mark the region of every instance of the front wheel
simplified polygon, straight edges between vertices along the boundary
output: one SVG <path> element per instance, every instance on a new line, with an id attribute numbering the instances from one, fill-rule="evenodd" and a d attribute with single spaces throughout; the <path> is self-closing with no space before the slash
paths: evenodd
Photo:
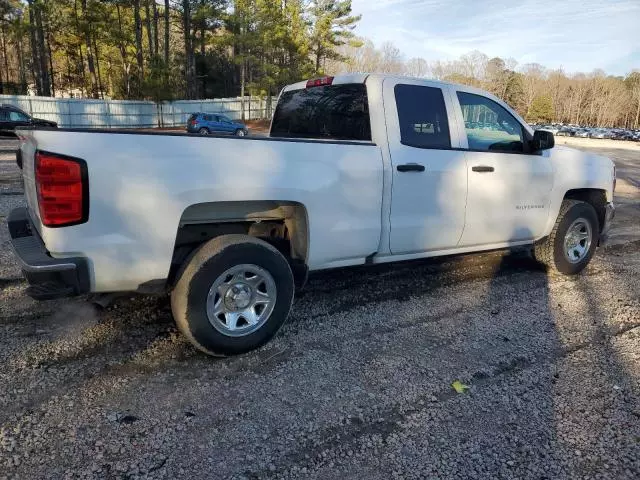
<path id="1" fill-rule="evenodd" d="M 294 280 L 288 261 L 276 248 L 261 240 L 245 235 L 225 235 L 211 240 L 200 247 L 187 262 L 178 275 L 177 283 L 171 295 L 172 312 L 178 327 L 194 346 L 208 354 L 218 356 L 241 354 L 260 347 L 272 338 L 285 321 L 290 311 L 294 292 Z"/>
<path id="2" fill-rule="evenodd" d="M 238 129 L 235 133 L 236 136 L 238 136 L 242 137 L 246 135 L 246 132 L 244 130 L 240 129 Z"/>
<path id="3" fill-rule="evenodd" d="M 589 263 L 595 252 L 599 236 L 599 221 L 594 207 L 588 203 L 576 200 L 564 200 L 553 229 L 549 236 L 534 246 L 534 255 L 536 259 L 545 265 L 551 270 L 567 275 L 573 275 L 582 271 Z"/>

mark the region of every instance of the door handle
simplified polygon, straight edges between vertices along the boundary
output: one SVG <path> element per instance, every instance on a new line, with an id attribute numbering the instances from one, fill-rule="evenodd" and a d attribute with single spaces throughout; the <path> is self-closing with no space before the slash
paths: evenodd
<path id="1" fill-rule="evenodd" d="M 478 165 L 480 166 L 474 166 L 472 167 L 472 171 L 477 172 L 494 172 L 494 167 L 490 166 Z"/>
<path id="2" fill-rule="evenodd" d="M 425 171 L 425 166 L 420 164 L 414 163 L 409 163 L 407 164 L 402 164 L 397 166 L 397 171 L 402 172 L 411 172 L 413 171 L 417 172 L 421 172 Z"/>

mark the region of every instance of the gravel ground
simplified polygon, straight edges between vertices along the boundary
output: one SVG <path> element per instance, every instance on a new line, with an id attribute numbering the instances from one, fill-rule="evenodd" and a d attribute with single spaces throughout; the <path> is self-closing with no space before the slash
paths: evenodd
<path id="1" fill-rule="evenodd" d="M 236 358 L 215 360 L 195 352 L 175 330 L 166 298 L 126 297 L 99 311 L 82 298 L 37 303 L 24 295 L 25 285 L 10 254 L 4 224 L 0 236 L 0 478 L 315 478 L 319 479 L 460 478 L 640 478 L 640 149 L 622 144 L 604 146 L 580 145 L 606 152 L 616 160 L 620 177 L 616 201 L 622 205 L 616 218 L 612 245 L 601 250 L 584 274 L 574 278 L 550 277 L 524 255 L 486 254 L 408 264 L 336 271 L 313 276 L 307 289 L 296 299 L 291 319 L 275 340 L 261 350 Z M 19 176 L 10 154 L 0 154 L 0 217 L 22 200 Z M 471 388 L 457 395 L 450 384 L 457 379 Z"/>

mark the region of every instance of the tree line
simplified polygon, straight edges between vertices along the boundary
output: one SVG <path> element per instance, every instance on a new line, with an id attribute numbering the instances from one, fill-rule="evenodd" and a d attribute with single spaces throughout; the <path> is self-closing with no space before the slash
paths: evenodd
<path id="1" fill-rule="evenodd" d="M 168 100 L 178 98 L 194 99 L 255 95 L 271 97 L 287 84 L 318 75 L 342 72 L 382 72 L 432 78 L 477 86 L 490 91 L 507 102 L 529 121 L 559 122 L 586 125 L 640 128 L 640 71 L 633 71 L 624 77 L 607 75 L 604 71 L 570 74 L 535 64 L 518 65 L 514 59 L 491 58 L 476 50 L 455 60 L 428 62 L 420 58 L 406 59 L 394 44 L 386 43 L 377 48 L 370 40 L 355 38 L 353 31 L 361 17 L 352 13 L 351 0 L 0 0 L 0 93 L 69 96 L 100 98 Z"/>
<path id="2" fill-rule="evenodd" d="M 30 90 L 39 95 L 78 96 L 96 98 L 138 99 L 143 98 L 158 100 L 226 97 L 249 94 L 267 96 L 275 95 L 283 85 L 320 73 L 326 60 L 340 58 L 337 49 L 347 44 L 358 45 L 352 31 L 360 17 L 352 14 L 350 0 L 0 0 L 0 93 L 26 94 Z"/>

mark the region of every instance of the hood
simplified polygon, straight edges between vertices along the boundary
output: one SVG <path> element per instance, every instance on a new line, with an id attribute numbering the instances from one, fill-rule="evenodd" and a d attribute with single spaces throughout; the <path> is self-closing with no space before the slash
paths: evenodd
<path id="1" fill-rule="evenodd" d="M 597 185 L 591 185 L 592 182 L 604 181 L 601 187 L 611 191 L 615 173 L 614 162 L 606 156 L 561 145 L 556 145 L 550 152 L 550 158 L 557 173 L 571 179 L 581 186 L 581 188 L 597 187 Z"/>

